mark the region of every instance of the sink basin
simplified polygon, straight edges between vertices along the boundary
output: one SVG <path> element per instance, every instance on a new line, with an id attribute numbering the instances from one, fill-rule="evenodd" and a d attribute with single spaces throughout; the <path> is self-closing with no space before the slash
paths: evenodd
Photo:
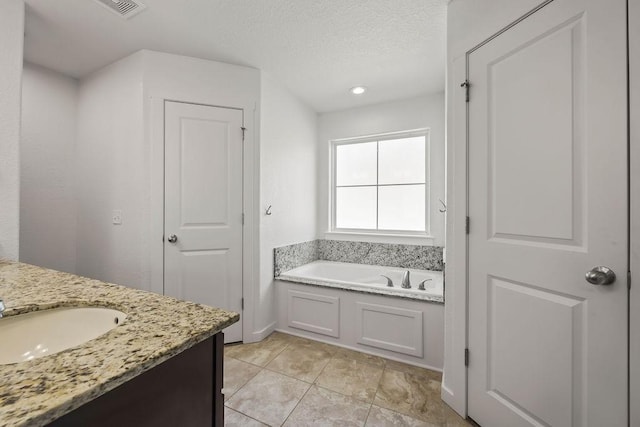
<path id="1" fill-rule="evenodd" d="M 65 307 L 0 318 L 0 365 L 23 362 L 57 353 L 82 344 L 100 336 L 122 324 L 126 317 L 125 313 L 113 309 L 98 307 Z"/>

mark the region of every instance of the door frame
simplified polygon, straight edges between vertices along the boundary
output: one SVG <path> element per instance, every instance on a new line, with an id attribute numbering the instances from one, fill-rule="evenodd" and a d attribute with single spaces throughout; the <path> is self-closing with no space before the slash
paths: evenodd
<path id="1" fill-rule="evenodd" d="M 465 362 L 469 339 L 469 251 L 467 228 L 467 219 L 469 210 L 468 106 L 465 87 L 460 85 L 469 80 L 469 57 L 473 52 L 549 4 L 555 0 L 541 0 L 539 4 L 469 49 L 462 55 L 452 60 L 449 75 L 454 77 L 447 82 L 447 91 L 452 93 L 446 98 L 451 101 L 447 108 L 448 135 L 447 148 L 447 182 L 446 257 L 445 272 L 449 286 L 445 287 L 445 300 L 449 307 L 445 314 L 445 369 L 442 383 L 441 398 L 464 418 L 468 415 L 468 368 Z M 628 216 L 630 221 L 629 236 L 629 276 L 640 264 L 640 230 L 640 215 L 635 222 L 630 213 L 640 211 L 640 135 L 640 124 L 628 131 L 629 185 Z M 628 349 L 629 403 L 632 395 L 637 400 L 640 396 L 640 363 L 633 363 L 633 357 L 640 361 L 640 344 L 632 346 L 632 342 L 640 343 L 640 293 L 629 292 L 628 301 L 629 336 Z M 629 125 L 632 112 L 640 115 L 640 82 L 631 81 L 629 73 Z M 640 22 L 640 7 L 627 0 L 627 26 L 631 28 L 630 21 Z M 640 420 L 640 409 L 627 404 L 630 422 Z M 640 31 L 635 32 L 635 38 L 627 31 L 628 45 L 640 47 Z M 628 61 L 629 67 L 640 68 L 640 54 L 633 56 L 630 49 Z"/>
<path id="2" fill-rule="evenodd" d="M 242 323 L 242 342 L 252 342 L 255 299 L 251 285 L 258 276 L 257 256 L 259 252 L 257 234 L 258 226 L 254 206 L 258 206 L 259 200 L 258 186 L 256 182 L 259 176 L 259 169 L 257 143 L 258 139 L 257 118 L 258 113 L 256 105 L 222 105 L 176 94 L 145 94 L 145 114 L 149 128 L 145 129 L 150 150 L 150 214 L 149 235 L 151 239 L 148 243 L 149 255 L 149 268 L 151 272 L 151 291 L 164 294 L 164 243 L 162 239 L 164 232 L 164 193 L 165 163 L 164 148 L 165 102 L 174 102 L 201 105 L 239 110 L 243 112 L 243 125 L 246 129 L 243 150 L 243 210 L 245 217 L 242 241 L 242 291 L 244 306 L 240 314 Z"/>
<path id="3" fill-rule="evenodd" d="M 632 79 L 631 76 L 638 76 L 640 72 L 640 3 L 627 0 L 628 66 L 629 104 L 628 113 L 629 135 L 629 175 L 630 237 L 630 271 L 637 271 L 640 266 L 640 205 L 640 123 L 631 121 L 631 117 L 640 117 L 640 79 Z M 640 285 L 640 279 L 633 277 L 629 297 L 629 371 L 630 387 L 629 391 L 630 425 L 640 425 L 640 407 L 631 403 L 640 401 L 640 293 L 637 289 Z"/>

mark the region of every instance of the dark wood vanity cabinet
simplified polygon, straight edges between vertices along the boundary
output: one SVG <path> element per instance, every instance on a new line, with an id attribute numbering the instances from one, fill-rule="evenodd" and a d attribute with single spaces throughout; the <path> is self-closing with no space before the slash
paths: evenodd
<path id="1" fill-rule="evenodd" d="M 224 404 L 222 392 L 223 380 L 223 356 L 224 344 L 223 333 L 219 332 L 212 337 L 192 347 L 56 420 L 49 425 L 56 427 L 85 426 L 104 427 L 187 426 L 191 427 L 208 426 L 223 426 Z"/>

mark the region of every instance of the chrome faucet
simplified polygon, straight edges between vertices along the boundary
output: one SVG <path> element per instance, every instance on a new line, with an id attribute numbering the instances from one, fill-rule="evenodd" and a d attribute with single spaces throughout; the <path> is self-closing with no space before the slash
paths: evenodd
<path id="1" fill-rule="evenodd" d="M 405 289 L 409 289 L 411 288 L 410 279 L 410 272 L 408 269 L 403 275 L 401 287 Z"/>
<path id="2" fill-rule="evenodd" d="M 6 307 L 5 307 L 4 303 L 2 299 L 0 299 L 0 318 L 2 318 Z"/>
<path id="3" fill-rule="evenodd" d="M 387 279 L 387 287 L 392 287 L 394 286 L 393 283 L 392 279 L 385 275 L 381 275 L 381 277 L 383 277 Z"/>
<path id="4" fill-rule="evenodd" d="M 425 290 L 425 282 L 433 280 L 431 279 L 426 279 L 424 280 L 419 283 L 418 290 Z"/>

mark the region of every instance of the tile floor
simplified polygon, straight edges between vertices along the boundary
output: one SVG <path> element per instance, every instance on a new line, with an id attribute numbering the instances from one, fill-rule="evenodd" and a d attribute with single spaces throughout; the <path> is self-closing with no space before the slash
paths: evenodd
<path id="1" fill-rule="evenodd" d="M 225 426 L 324 426 L 436 426 L 445 427 L 470 425 L 440 400 L 441 374 L 436 372 L 310 340 L 276 332 L 260 343 L 225 346 L 224 364 Z"/>

